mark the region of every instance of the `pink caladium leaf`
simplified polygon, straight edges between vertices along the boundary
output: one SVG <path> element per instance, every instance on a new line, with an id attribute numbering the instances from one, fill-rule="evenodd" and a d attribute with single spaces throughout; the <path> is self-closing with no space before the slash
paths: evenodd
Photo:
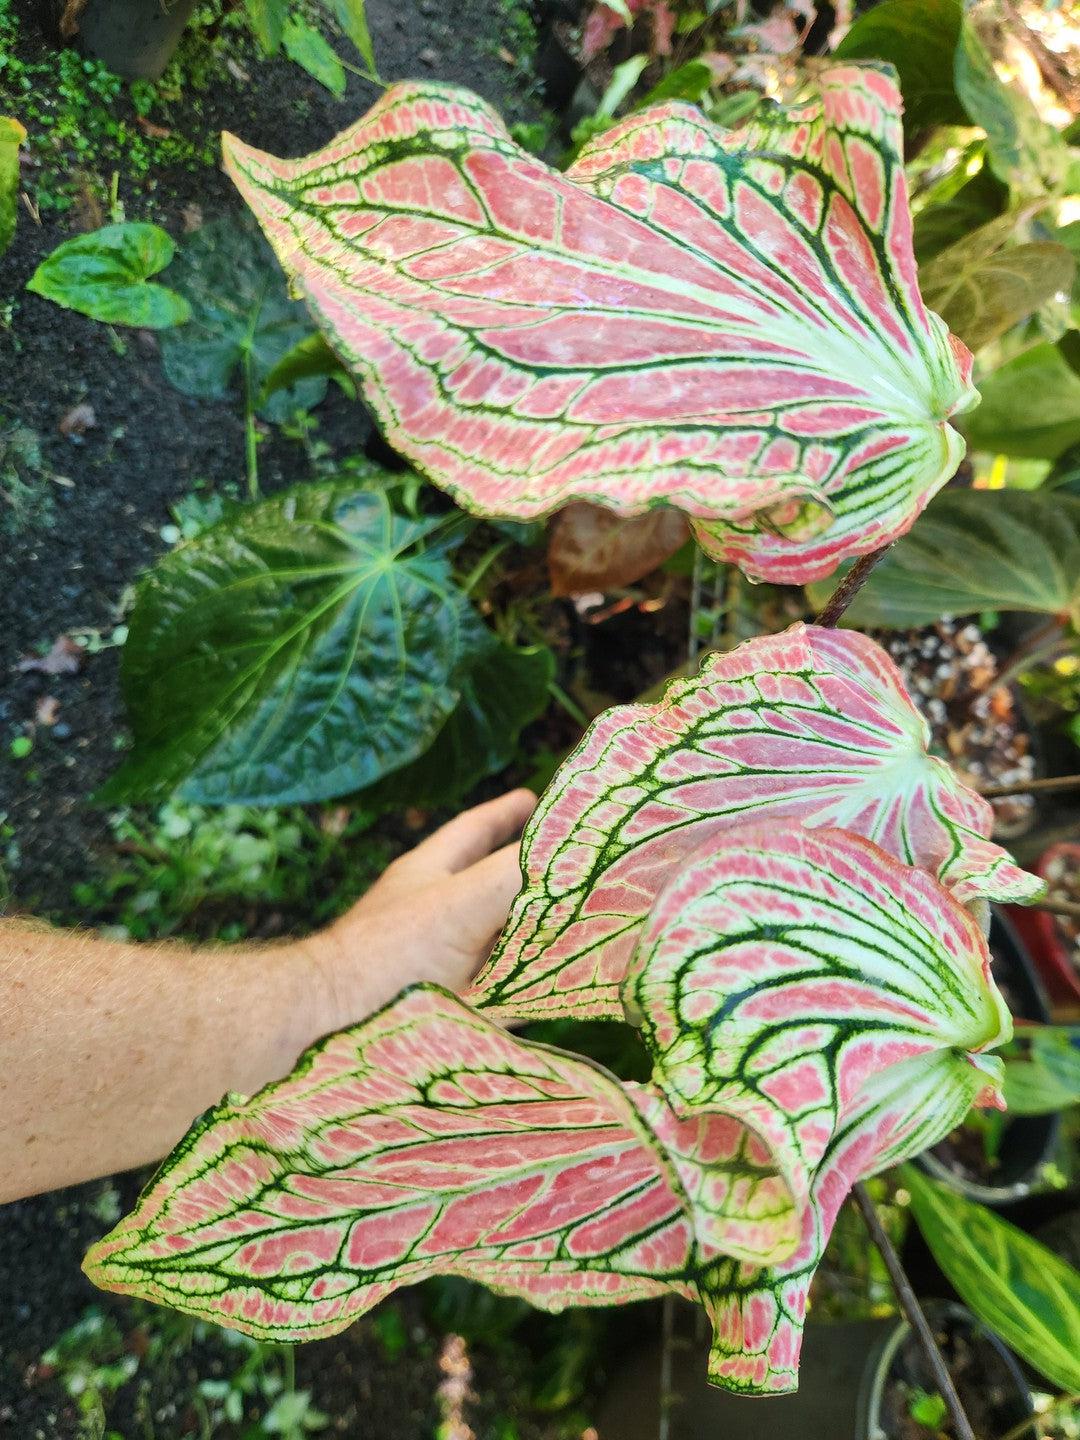
<path id="1" fill-rule="evenodd" d="M 198 1123 L 160 1170 L 133 1212 L 87 1254 L 84 1269 L 99 1286 L 147 1298 L 272 1341 L 312 1339 L 336 1333 L 394 1289 L 435 1274 L 462 1274 L 546 1308 L 627 1301 L 672 1290 L 693 1296 L 693 1277 L 719 1254 L 737 1254 L 749 1263 L 783 1259 L 798 1243 L 802 1220 L 763 1143 L 732 1117 L 701 1115 L 678 1119 L 649 1087 L 625 1087 L 589 1061 L 516 1039 L 439 987 L 420 985 L 357 1027 L 333 1036 L 306 1054 L 292 1075 L 248 1100 L 233 1096 Z"/>
<path id="2" fill-rule="evenodd" d="M 628 118 L 588 146 L 565 175 L 518 148 L 492 109 L 466 91 L 414 81 L 393 86 L 365 117 L 318 153 L 298 160 L 279 160 L 225 136 L 225 163 L 334 349 L 355 369 L 391 443 L 467 508 L 483 514 L 533 518 L 580 499 L 630 514 L 667 502 L 691 515 L 704 545 L 758 577 L 798 584 L 826 576 L 845 557 L 864 553 L 903 533 L 958 464 L 964 445 L 947 420 L 973 402 L 969 355 L 919 299 L 901 151 L 900 97 L 890 71 L 848 64 L 822 72 L 814 99 L 731 133 L 689 106 L 669 103 Z"/>
<path id="3" fill-rule="evenodd" d="M 622 1016 L 619 989 L 645 917 L 672 873 L 706 838 L 727 826 L 763 818 L 844 827 L 865 836 L 902 861 L 936 875 L 959 900 L 1030 901 L 1045 887 L 988 838 L 993 820 L 990 805 L 961 783 L 945 762 L 927 754 L 928 728 L 908 698 L 898 671 L 880 646 L 855 633 L 797 624 L 781 635 L 754 639 L 726 654 L 709 657 L 698 676 L 671 684 L 659 704 L 616 707 L 599 717 L 553 779 L 527 826 L 521 849 L 525 882 L 503 933 L 471 993 L 475 1002 L 503 1016 Z"/>
<path id="4" fill-rule="evenodd" d="M 698 1292 L 713 1323 L 714 1338 L 709 1363 L 710 1383 L 749 1395 L 781 1394 L 796 1389 L 803 1328 L 810 1286 L 841 1206 L 853 1185 L 934 1145 L 959 1123 L 973 1103 L 997 1105 L 1002 1062 L 982 1055 L 977 1066 L 963 1056 L 946 1050 L 899 1063 L 877 1074 L 862 1088 L 816 1171 L 798 1248 L 782 1263 L 764 1268 L 733 1259 L 719 1261 L 698 1280 Z"/>
<path id="5" fill-rule="evenodd" d="M 724 830 L 681 867 L 652 907 L 623 987 L 627 1013 L 640 1022 L 655 1063 L 654 1079 L 680 1117 L 710 1110 L 739 1119 L 765 1140 L 796 1201 L 803 1207 L 834 1139 L 861 1104 L 866 1085 L 903 1062 L 932 1063 L 941 1052 L 961 1056 L 986 1086 L 983 1052 L 1004 1042 L 1011 1034 L 1010 1015 L 992 979 L 986 939 L 972 915 L 931 876 L 896 860 L 871 842 L 847 831 L 760 822 Z"/>

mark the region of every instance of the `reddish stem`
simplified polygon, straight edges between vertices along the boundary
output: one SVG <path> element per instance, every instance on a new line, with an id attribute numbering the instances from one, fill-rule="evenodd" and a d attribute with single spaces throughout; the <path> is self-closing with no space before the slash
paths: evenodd
<path id="1" fill-rule="evenodd" d="M 875 567 L 889 550 L 894 542 L 890 543 L 859 558 L 840 582 L 816 618 L 815 623 L 823 627 L 835 627 Z"/>

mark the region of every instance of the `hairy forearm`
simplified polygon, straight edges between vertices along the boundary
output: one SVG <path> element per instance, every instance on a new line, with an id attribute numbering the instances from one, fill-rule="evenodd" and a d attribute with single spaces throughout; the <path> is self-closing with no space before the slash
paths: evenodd
<path id="1" fill-rule="evenodd" d="M 156 1160 L 175 1144 L 195 1117 L 230 1090 L 248 1093 L 290 1069 L 300 1051 L 327 1029 L 323 966 L 312 942 L 289 946 L 197 948 L 112 943 L 83 933 L 56 931 L 40 925 L 0 921 L 0 1202 Z"/>

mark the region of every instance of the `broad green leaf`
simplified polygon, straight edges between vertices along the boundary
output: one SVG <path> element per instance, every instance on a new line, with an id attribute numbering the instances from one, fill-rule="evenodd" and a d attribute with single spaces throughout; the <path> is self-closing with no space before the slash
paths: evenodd
<path id="1" fill-rule="evenodd" d="M 971 121 L 986 131 L 988 158 L 993 169 L 1014 194 L 1034 198 L 1059 190 L 1067 178 L 1070 162 L 1069 150 L 1060 134 L 1040 117 L 1032 101 L 1016 86 L 1001 83 L 976 24 L 977 6 L 963 20 L 955 57 L 955 89 Z"/>
<path id="2" fill-rule="evenodd" d="M 692 59 L 668 71 L 662 78 L 643 98 L 638 108 L 644 109 L 652 105 L 671 100 L 684 100 L 699 103 L 710 91 L 714 78 L 713 69 L 701 59 Z"/>
<path id="3" fill-rule="evenodd" d="M 107 323 L 159 329 L 182 325 L 190 316 L 188 300 L 174 290 L 149 282 L 149 277 L 164 269 L 173 259 L 175 248 L 171 237 L 156 225 L 138 221 L 108 226 L 62 243 L 39 265 L 26 288 L 58 304 Z"/>
<path id="4" fill-rule="evenodd" d="M 630 93 L 649 61 L 648 54 L 642 53 L 631 57 L 614 68 L 607 86 L 597 105 L 595 113 L 597 117 L 611 117 Z"/>
<path id="5" fill-rule="evenodd" d="M 307 485 L 244 509 L 162 558 L 139 587 L 123 657 L 123 687 L 134 733 L 134 751 L 101 793 L 109 801 L 167 794 L 174 789 L 196 803 L 289 803 L 331 798 L 371 784 L 423 754 L 459 702 L 471 618 L 439 547 L 423 546 L 433 522 L 408 522 L 393 515 L 384 495 L 349 482 Z"/>
<path id="6" fill-rule="evenodd" d="M 300 381 L 318 376 L 346 375 L 343 364 L 320 333 L 316 332 L 301 339 L 276 362 L 264 379 L 261 391 L 260 404 L 265 404 L 275 392 L 296 386 Z"/>
<path id="7" fill-rule="evenodd" d="M 948 420 L 974 402 L 968 353 L 924 307 L 917 288 L 901 147 L 900 96 L 885 69 L 850 65 L 825 69 L 809 102 L 788 111 L 774 106 L 736 133 L 673 101 L 630 116 L 587 145 L 565 175 L 518 148 L 493 110 L 469 92 L 417 81 L 393 86 L 370 112 L 324 151 L 284 162 L 225 137 L 225 163 L 330 342 L 355 370 L 391 444 L 470 510 L 527 520 L 583 499 L 629 516 L 671 502 L 692 516 L 701 544 L 758 578 L 804 583 L 904 532 L 958 464 L 963 444 Z"/>
<path id="8" fill-rule="evenodd" d="M 503 769 L 513 759 L 520 730 L 543 711 L 549 699 L 549 687 L 554 676 L 554 656 L 546 646 L 515 648 L 501 641 L 470 611 L 473 634 L 468 647 L 470 654 L 457 679 L 461 698 L 426 753 L 365 793 L 365 803 L 400 808 L 407 805 L 429 806 L 459 800 L 480 780 Z"/>
<path id="9" fill-rule="evenodd" d="M 1010 244 L 1016 221 L 1011 215 L 990 222 L 947 248 L 921 270 L 920 277 L 925 300 L 974 353 L 1003 334 L 1007 329 L 1027 318 L 1056 293 L 1070 291 L 1077 267 L 1067 247 L 1050 241 Z"/>
<path id="10" fill-rule="evenodd" d="M 20 172 L 19 161 L 19 150 L 26 137 L 26 132 L 20 122 L 10 117 L 0 116 L 0 256 L 4 253 L 10 244 L 15 231 Z"/>
<path id="11" fill-rule="evenodd" d="M 366 14 L 366 0 L 326 0 L 332 13 L 355 46 L 373 79 L 378 80 L 378 74 L 370 31 Z"/>
<path id="12" fill-rule="evenodd" d="M 1071 367 L 1058 346 L 1044 343 L 1026 350 L 980 381 L 982 403 L 963 423 L 971 448 L 1023 458 L 1056 459 L 1066 448 L 1080 440 L 1080 376 Z"/>
<path id="13" fill-rule="evenodd" d="M 934 1182 L 910 1165 L 903 1172 L 903 1183 L 911 1194 L 911 1208 L 937 1263 L 965 1303 L 992 1330 L 1058 1388 L 1069 1391 L 1080 1390 L 1080 1273 L 1055 1253 L 990 1210 Z"/>
<path id="14" fill-rule="evenodd" d="M 1042 1114 L 1065 1110 L 1080 1103 L 1080 1050 L 1073 1042 L 1075 1036 L 1069 1028 L 1036 1031 L 1031 1038 L 1029 1055 L 1024 1059 L 1006 1059 L 1004 1091 L 1008 1111 L 1019 1114 Z"/>
<path id="15" fill-rule="evenodd" d="M 962 11 L 961 0 L 883 0 L 858 16 L 835 50 L 838 60 L 884 60 L 895 67 L 903 97 L 906 123 L 912 130 L 967 123 L 967 116 L 956 94 L 953 73 L 953 56 L 960 34 Z"/>
<path id="16" fill-rule="evenodd" d="M 288 12 L 287 0 L 244 0 L 244 6 L 250 27 L 260 47 L 265 55 L 275 54 L 280 49 Z"/>
<path id="17" fill-rule="evenodd" d="M 1043 488 L 1049 491 L 1058 491 L 1071 496 L 1080 497 L 1080 440 L 1060 454 L 1043 480 Z"/>
<path id="18" fill-rule="evenodd" d="M 945 615 L 963 615 L 988 610 L 1016 610 L 1050 615 L 1065 614 L 1080 622 L 1080 499 L 1064 494 L 1043 491 L 953 489 L 939 494 L 913 531 L 882 560 L 845 614 L 844 623 L 863 628 L 906 628 L 926 625 Z M 825 587 L 810 587 L 814 604 L 827 593 Z"/>
<path id="19" fill-rule="evenodd" d="M 288 299 L 285 284 L 264 242 L 250 224 L 222 218 L 204 225 L 187 243 L 175 269 L 175 284 L 192 307 L 189 323 L 163 337 L 161 349 L 166 376 L 180 391 L 201 398 L 221 398 L 249 383 L 252 399 L 256 402 L 276 364 L 312 331 L 302 306 Z M 317 405 L 326 393 L 326 377 L 315 374 L 269 396 L 260 411 L 274 422 L 285 421 L 296 410 Z"/>
<path id="20" fill-rule="evenodd" d="M 672 683 L 658 704 L 615 707 L 598 718 L 547 788 L 524 832 L 521 857 L 525 883 L 490 959 L 469 992 L 477 1003 L 504 1017 L 621 1017 L 620 988 L 643 925 L 661 889 L 687 856 L 726 827 L 766 818 L 772 823 L 839 826 L 863 835 L 906 864 L 922 866 L 965 901 L 980 896 L 1023 903 L 1043 892 L 1042 882 L 1018 868 L 1003 849 L 989 841 L 993 817 L 989 805 L 960 782 L 944 762 L 927 754 L 928 731 L 885 652 L 864 635 L 796 625 L 782 634 L 758 638 L 706 661 L 699 675 Z"/>
<path id="21" fill-rule="evenodd" d="M 282 35 L 282 45 L 287 56 L 338 99 L 344 95 L 346 84 L 346 73 L 341 61 L 323 35 L 306 21 L 294 14 L 288 17 Z"/>
<path id="22" fill-rule="evenodd" d="M 946 248 L 962 240 L 973 232 L 1002 216 L 1008 205 L 1008 190 L 996 177 L 986 163 L 947 200 L 929 204 L 916 215 L 914 225 L 914 247 L 916 259 L 921 267 L 925 266 Z"/>
<path id="23" fill-rule="evenodd" d="M 631 1300 L 675 1291 L 692 1297 L 694 1273 L 720 1250 L 752 1260 L 773 1249 L 789 1253 L 799 1233 L 796 1216 L 762 1144 L 722 1115 L 679 1122 L 650 1087 L 626 1086 L 585 1060 L 513 1037 L 438 986 L 415 986 L 361 1024 L 332 1036 L 304 1055 L 293 1074 L 247 1100 L 232 1096 L 201 1120 L 165 1163 L 133 1212 L 89 1252 L 83 1266 L 98 1286 L 151 1299 L 268 1340 L 310 1340 L 337 1333 L 396 1288 L 438 1274 L 464 1275 L 548 1309 Z"/>

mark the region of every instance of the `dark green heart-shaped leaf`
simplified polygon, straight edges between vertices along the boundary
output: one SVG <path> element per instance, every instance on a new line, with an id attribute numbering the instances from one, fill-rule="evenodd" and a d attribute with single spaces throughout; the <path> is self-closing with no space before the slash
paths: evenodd
<path id="1" fill-rule="evenodd" d="M 287 803 L 326 799 L 372 784 L 422 755 L 459 703 L 476 622 L 461 591 L 454 587 L 448 557 L 432 531 L 438 521 L 409 522 L 393 514 L 385 496 L 350 479 L 301 487 L 242 510 L 164 557 L 140 585 L 124 652 L 123 685 L 134 732 L 134 752 L 99 797 L 109 801 L 154 797 L 175 789 L 197 803 Z"/>
<path id="2" fill-rule="evenodd" d="M 63 306 L 104 322 L 156 329 L 179 326 L 190 317 L 188 301 L 174 290 L 149 282 L 149 278 L 171 263 L 176 249 L 170 236 L 156 225 L 140 222 L 111 225 L 62 243 L 38 267 L 26 288 Z"/>
<path id="3" fill-rule="evenodd" d="M 223 219 L 207 223 L 188 241 L 175 267 L 175 285 L 192 307 L 189 323 L 163 337 L 161 350 L 165 372 L 170 382 L 183 392 L 201 398 L 221 398 L 249 383 L 252 399 L 257 399 L 278 360 L 314 331 L 303 306 L 288 299 L 284 277 L 262 236 L 246 218 L 242 221 Z M 295 410 L 310 408 L 325 396 L 326 378 L 319 374 L 298 380 L 294 385 L 270 395 L 259 412 L 275 422 L 286 420 Z"/>
<path id="4" fill-rule="evenodd" d="M 939 314 L 972 351 L 978 350 L 1030 315 L 1058 292 L 1068 292 L 1072 285 L 1077 265 L 1066 246 L 1050 241 L 1010 244 L 1016 225 L 1016 216 L 1004 216 L 987 223 L 947 248 L 919 271 L 924 302 Z"/>
<path id="5" fill-rule="evenodd" d="M 545 645 L 518 650 L 499 639 L 471 611 L 475 650 L 460 681 L 461 699 L 427 752 L 365 794 L 365 801 L 394 808 L 409 805 L 432 805 L 458 799 L 481 779 L 500 770 L 512 760 L 520 730 L 545 708 L 554 674 L 554 655 Z"/>
<path id="6" fill-rule="evenodd" d="M 291 15 L 285 23 L 282 38 L 283 47 L 287 56 L 338 99 L 344 95 L 346 84 L 346 73 L 341 61 L 323 35 L 299 16 Z"/>
<path id="7" fill-rule="evenodd" d="M 1071 368 L 1060 346 L 1043 342 L 1021 353 L 980 381 L 981 404 L 961 420 L 971 448 L 1023 458 L 1056 459 L 1066 448 L 1080 440 L 1080 376 Z"/>
<path id="8" fill-rule="evenodd" d="M 26 130 L 16 119 L 0 115 L 0 256 L 7 249 L 14 235 L 20 174 L 19 165 L 19 149 L 26 137 Z"/>
<path id="9" fill-rule="evenodd" d="M 991 1329 L 1056 1386 L 1069 1391 L 1080 1390 L 1080 1273 L 1059 1256 L 985 1207 L 931 1181 L 910 1164 L 902 1170 L 903 1182 L 911 1195 L 911 1209 L 938 1264 L 965 1303 Z"/>
<path id="10" fill-rule="evenodd" d="M 896 68 L 904 103 L 906 128 L 913 130 L 941 124 L 967 124 L 967 116 L 956 94 L 953 73 L 953 56 L 960 34 L 962 7 L 960 0 L 884 0 L 857 18 L 834 52 L 841 59 L 886 60 Z"/>
<path id="11" fill-rule="evenodd" d="M 911 531 L 884 558 L 846 612 L 843 623 L 859 627 L 906 628 L 928 624 L 944 614 L 959 615 L 990 609 L 1015 610 L 1049 614 L 1069 614 L 1080 621 L 1080 500 L 1066 494 L 1040 491 L 955 489 L 940 492 Z M 825 601 L 833 585 L 831 581 L 809 588 L 814 604 Z"/>

